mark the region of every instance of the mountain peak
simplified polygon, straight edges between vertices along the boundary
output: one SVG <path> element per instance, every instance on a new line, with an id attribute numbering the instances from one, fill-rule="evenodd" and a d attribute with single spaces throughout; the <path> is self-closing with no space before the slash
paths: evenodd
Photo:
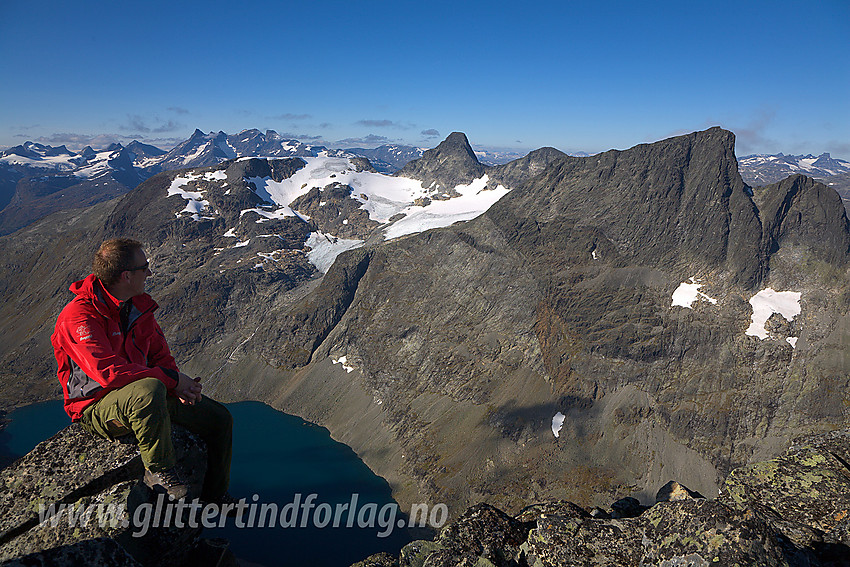
<path id="1" fill-rule="evenodd" d="M 453 132 L 435 148 L 424 152 L 422 157 L 405 165 L 396 175 L 416 179 L 434 188 L 449 191 L 461 184 L 468 184 L 473 180 L 481 177 L 484 173 L 484 166 L 479 162 L 472 149 L 465 134 L 461 132 Z"/>
<path id="2" fill-rule="evenodd" d="M 467 137 L 463 132 L 453 132 L 447 136 L 447 138 L 437 147 L 448 147 L 455 146 L 469 149 L 470 153 L 472 150 L 470 145 Z"/>

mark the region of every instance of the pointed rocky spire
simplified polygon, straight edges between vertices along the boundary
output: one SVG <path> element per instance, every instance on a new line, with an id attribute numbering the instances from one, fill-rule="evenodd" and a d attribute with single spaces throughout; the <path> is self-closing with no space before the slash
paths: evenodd
<path id="1" fill-rule="evenodd" d="M 423 186 L 430 187 L 437 191 L 450 191 L 459 184 L 467 184 L 483 175 L 485 168 L 477 159 L 471 147 L 465 134 L 458 132 L 453 132 L 435 148 L 425 152 L 421 158 L 410 162 L 395 175 L 419 180 L 423 182 Z"/>

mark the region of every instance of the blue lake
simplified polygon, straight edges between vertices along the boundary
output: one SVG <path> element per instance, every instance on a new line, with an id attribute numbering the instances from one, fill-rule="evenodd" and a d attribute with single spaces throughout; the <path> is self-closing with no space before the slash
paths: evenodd
<path id="1" fill-rule="evenodd" d="M 345 567 L 374 553 L 386 551 L 396 554 L 411 539 L 407 532 L 395 526 L 406 518 L 394 504 L 388 484 L 369 469 L 349 447 L 332 440 L 327 429 L 275 410 L 260 402 L 241 402 L 227 405 L 234 417 L 234 445 L 230 492 L 237 498 L 245 498 L 248 504 L 256 502 L 256 511 L 265 503 L 267 511 L 265 527 L 260 527 L 259 516 L 253 523 L 255 527 L 237 527 L 232 517 L 225 528 L 204 529 L 204 537 L 224 537 L 231 541 L 230 549 L 248 564 L 270 567 L 285 566 Z M 52 401 L 21 408 L 7 414 L 11 422 L 0 433 L 0 466 L 5 466 L 70 423 L 60 401 Z M 295 527 L 281 527 L 283 510 L 287 506 L 300 512 Z M 274 506 L 279 511 L 275 527 L 268 527 Z M 311 500 L 309 514 L 304 512 L 305 500 Z M 356 509 L 357 515 L 348 516 L 348 509 Z M 334 527 L 333 513 L 337 515 L 338 527 Z M 304 517 L 308 518 L 305 527 L 299 527 Z"/>

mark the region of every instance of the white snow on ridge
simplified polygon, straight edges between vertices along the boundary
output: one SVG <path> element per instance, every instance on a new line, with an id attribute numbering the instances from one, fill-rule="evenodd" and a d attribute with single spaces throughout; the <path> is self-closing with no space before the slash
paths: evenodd
<path id="1" fill-rule="evenodd" d="M 686 282 L 681 283 L 679 287 L 673 292 L 672 299 L 672 303 L 671 307 L 675 306 L 679 306 L 693 309 L 692 304 L 700 298 L 706 299 L 713 304 L 717 303 L 716 299 L 710 297 L 698 290 L 703 286 L 696 279 L 690 278 L 690 283 Z"/>
<path id="2" fill-rule="evenodd" d="M 371 220 L 386 224 L 395 214 L 404 213 L 405 217 L 393 224 L 385 233 L 385 238 L 389 239 L 433 228 L 448 226 L 458 221 L 471 220 L 485 211 L 509 191 L 501 185 L 492 190 L 484 190 L 489 180 L 486 175 L 466 185 L 457 186 L 455 190 L 460 196 L 445 200 L 435 200 L 426 206 L 414 205 L 417 198 L 430 196 L 431 190 L 422 187 L 421 181 L 365 171 L 357 171 L 349 158 L 321 156 L 303 158 L 307 165 L 288 178 L 278 182 L 270 178 L 256 177 L 245 179 L 255 185 L 257 194 L 265 201 L 283 208 L 275 212 L 275 218 L 299 214 L 289 209 L 291 202 L 315 188 L 321 189 L 335 182 L 350 186 L 352 190 L 351 197 L 359 201 Z"/>
<path id="3" fill-rule="evenodd" d="M 778 313 L 790 322 L 795 317 L 801 313 L 800 299 L 801 293 L 792 291 L 778 292 L 769 287 L 760 291 L 749 300 L 753 308 L 752 321 L 745 333 L 751 336 L 755 336 L 761 339 L 766 339 L 769 335 L 764 325 L 773 313 Z M 795 346 L 796 340 L 791 345 Z"/>
<path id="4" fill-rule="evenodd" d="M 426 206 L 411 205 L 402 210 L 406 216 L 392 224 L 385 232 L 385 239 L 390 239 L 435 228 L 450 226 L 456 222 L 471 220 L 484 212 L 497 201 L 510 191 L 501 185 L 491 190 L 485 190 L 489 179 L 486 174 L 480 178 L 475 180 L 468 185 L 457 186 L 454 190 L 462 196 L 443 201 L 434 201 Z"/>
<path id="5" fill-rule="evenodd" d="M 326 273 L 336 259 L 342 252 L 362 246 L 365 242 L 362 240 L 350 240 L 337 238 L 330 235 L 319 232 L 313 232 L 309 236 L 305 244 L 311 248 L 311 251 L 307 253 L 308 260 L 322 273 Z"/>
<path id="6" fill-rule="evenodd" d="M 210 203 L 204 199 L 201 191 L 187 191 L 181 188 L 190 182 L 199 179 L 201 175 L 195 175 L 190 173 L 183 177 L 176 177 L 172 182 L 167 191 L 167 196 L 178 195 L 187 200 L 186 207 L 175 215 L 178 217 L 184 212 L 188 212 L 195 221 L 201 221 L 201 213 L 210 208 Z M 213 217 L 202 217 L 208 219 Z"/>
<path id="7" fill-rule="evenodd" d="M 78 166 L 69 160 L 76 156 L 63 155 L 59 156 L 49 156 L 41 157 L 37 159 L 25 157 L 14 154 L 10 154 L 0 158 L 0 162 L 11 164 L 25 165 L 31 167 L 50 169 L 55 169 L 59 171 L 64 171 L 73 169 Z"/>
<path id="8" fill-rule="evenodd" d="M 75 175 L 80 177 L 91 178 L 100 176 L 108 172 L 110 168 L 108 164 L 108 160 L 113 157 L 113 151 L 104 151 L 102 152 L 98 152 L 95 157 L 91 159 L 86 167 L 83 167 L 74 172 Z"/>
<path id="9" fill-rule="evenodd" d="M 215 170 L 217 171 L 206 172 L 203 177 L 208 180 L 225 180 L 227 177 L 225 170 Z"/>
<path id="10" fill-rule="evenodd" d="M 210 142 L 209 141 L 204 144 L 200 146 L 192 153 L 188 155 L 183 159 L 183 164 L 187 164 L 194 159 L 201 155 L 209 146 Z"/>
<path id="11" fill-rule="evenodd" d="M 302 219 L 309 220 L 308 216 L 300 214 L 287 207 L 282 207 L 273 211 L 258 208 L 246 209 L 240 211 L 240 217 L 249 212 L 254 212 L 263 217 L 255 222 L 259 224 L 271 219 L 282 219 L 288 217 L 297 216 Z"/>
<path id="12" fill-rule="evenodd" d="M 427 191 L 422 188 L 419 181 L 364 171 L 358 172 L 348 158 L 335 158 L 324 156 L 303 158 L 307 165 L 279 183 L 269 178 L 250 178 L 257 188 L 257 194 L 265 200 L 287 207 L 297 198 L 307 193 L 313 188 L 322 188 L 335 182 L 349 185 L 352 189 L 352 197 L 360 201 L 372 220 L 383 223 L 388 222 L 389 218 L 411 204 L 415 198 L 427 195 Z"/>

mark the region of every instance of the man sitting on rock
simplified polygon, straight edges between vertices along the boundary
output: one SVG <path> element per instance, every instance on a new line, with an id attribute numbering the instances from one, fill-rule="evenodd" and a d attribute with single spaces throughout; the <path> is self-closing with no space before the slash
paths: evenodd
<path id="1" fill-rule="evenodd" d="M 207 502 L 231 502 L 228 492 L 232 438 L 232 417 L 223 405 L 201 394 L 200 378 L 193 379 L 179 371 L 162 332 L 153 315 L 158 306 L 145 291 L 145 279 L 152 274 L 141 243 L 127 239 L 112 239 L 102 243 L 93 260 L 93 274 L 72 284 L 70 289 L 76 296 L 59 315 L 51 340 L 58 365 L 58 377 L 63 389 L 65 410 L 73 420 L 94 434 L 111 439 L 133 434 L 137 440 L 145 469 L 144 482 L 155 491 L 167 493 L 175 499 L 187 497 L 188 488 L 175 471 L 176 460 L 171 435 L 171 424 L 176 423 L 199 435 L 207 445 L 209 463 L 200 498 Z"/>

